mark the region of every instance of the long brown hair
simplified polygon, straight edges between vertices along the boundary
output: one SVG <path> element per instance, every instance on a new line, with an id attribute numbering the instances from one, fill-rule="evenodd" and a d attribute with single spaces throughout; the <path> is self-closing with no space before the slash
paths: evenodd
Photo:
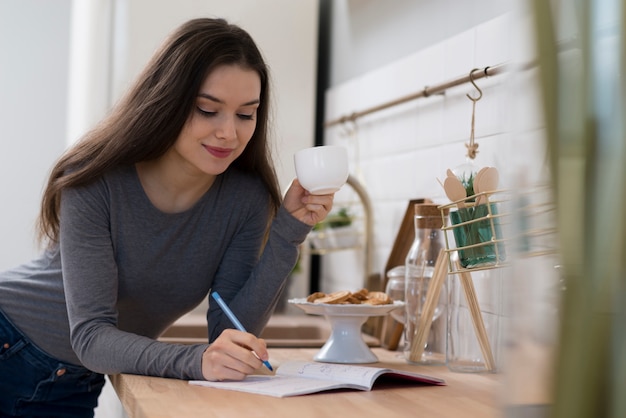
<path id="1" fill-rule="evenodd" d="M 236 64 L 257 71 L 261 80 L 261 93 L 255 132 L 242 154 L 232 165 L 242 170 L 257 174 L 264 182 L 271 196 L 272 218 L 281 203 L 280 189 L 272 163 L 268 141 L 269 96 L 270 90 L 268 69 L 259 50 L 248 33 L 239 27 L 228 23 L 222 19 L 201 18 L 188 21 L 173 32 L 153 57 L 137 80 L 124 97 L 101 122 L 63 155 L 53 167 L 43 195 L 38 223 L 39 239 L 58 242 L 60 220 L 59 215 L 61 194 L 64 189 L 88 184 L 114 167 L 155 159 L 163 155 L 174 143 L 193 109 L 197 94 L 205 78 L 218 65 Z"/>

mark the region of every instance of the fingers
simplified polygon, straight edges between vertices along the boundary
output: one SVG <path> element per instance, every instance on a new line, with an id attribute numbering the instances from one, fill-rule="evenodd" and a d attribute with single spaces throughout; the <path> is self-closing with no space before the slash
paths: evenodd
<path id="1" fill-rule="evenodd" d="M 241 332 L 236 330 L 228 329 L 223 332 L 205 351 L 202 358 L 202 371 L 205 379 L 214 381 L 219 380 L 241 380 L 247 375 L 251 374 L 262 366 L 262 360 L 267 360 L 269 356 L 266 347 L 265 341 L 257 338 L 253 334 Z"/>
<path id="2" fill-rule="evenodd" d="M 333 203 L 332 200 L 333 196 L 331 195 L 315 196 L 311 195 L 302 196 L 302 201 L 299 206 L 299 207 L 294 210 L 290 211 L 292 215 L 301 221 L 313 227 L 315 224 L 324 220 L 332 208 Z"/>
<path id="3" fill-rule="evenodd" d="M 316 223 L 326 218 L 326 217 L 331 210 L 333 206 L 334 194 L 324 195 L 312 195 L 307 193 L 303 196 L 302 201 L 306 210 L 311 213 L 312 218 L 314 218 Z"/>
<path id="4" fill-rule="evenodd" d="M 321 221 L 324 220 L 333 207 L 334 194 L 320 195 L 312 195 L 301 186 L 297 179 L 294 179 L 290 187 L 287 191 L 283 200 L 283 204 L 288 211 L 296 218 L 305 223 L 312 226 Z"/>

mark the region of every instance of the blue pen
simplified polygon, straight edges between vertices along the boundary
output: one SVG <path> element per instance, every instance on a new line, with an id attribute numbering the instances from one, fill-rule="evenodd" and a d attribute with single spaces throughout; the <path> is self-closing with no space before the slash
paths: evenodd
<path id="1" fill-rule="evenodd" d="M 215 300 L 227 316 L 238 330 L 243 332 L 247 332 L 245 328 L 223 300 L 217 292 L 213 292 L 212 295 Z M 266 367 L 271 371 L 274 371 L 269 361 L 261 360 Z M 257 354 L 253 352 L 255 355 Z"/>

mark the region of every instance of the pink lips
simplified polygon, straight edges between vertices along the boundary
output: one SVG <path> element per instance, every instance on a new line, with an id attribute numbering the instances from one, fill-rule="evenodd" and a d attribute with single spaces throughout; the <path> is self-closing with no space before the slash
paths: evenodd
<path id="1" fill-rule="evenodd" d="M 231 155 L 231 154 L 233 150 L 228 148 L 223 148 L 207 146 L 205 144 L 205 149 L 212 155 L 217 158 L 226 158 Z"/>

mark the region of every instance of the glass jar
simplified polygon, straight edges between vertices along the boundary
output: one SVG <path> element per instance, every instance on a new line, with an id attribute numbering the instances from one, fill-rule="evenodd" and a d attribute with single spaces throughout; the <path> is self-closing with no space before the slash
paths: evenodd
<path id="1" fill-rule="evenodd" d="M 502 332 L 501 333 L 503 311 L 502 278 L 505 270 L 500 268 L 471 272 L 462 272 L 458 274 L 450 274 L 448 279 L 449 293 L 448 318 L 447 366 L 451 371 L 468 373 L 497 372 L 499 367 Z"/>
<path id="2" fill-rule="evenodd" d="M 440 292 L 438 304 L 434 311 L 432 323 L 428 333 L 428 338 L 421 357 L 416 359 L 412 355 L 412 346 L 423 305 L 429 288 L 429 283 L 433 276 L 436 261 L 441 250 L 445 248 L 445 238 L 442 229 L 443 222 L 441 210 L 434 204 L 415 204 L 415 239 L 407 255 L 405 262 L 405 310 L 406 314 L 404 344 L 404 356 L 408 363 L 431 364 L 445 364 L 446 358 L 447 310 L 447 293 L 444 285 Z M 448 216 L 446 210 L 443 217 Z"/>

